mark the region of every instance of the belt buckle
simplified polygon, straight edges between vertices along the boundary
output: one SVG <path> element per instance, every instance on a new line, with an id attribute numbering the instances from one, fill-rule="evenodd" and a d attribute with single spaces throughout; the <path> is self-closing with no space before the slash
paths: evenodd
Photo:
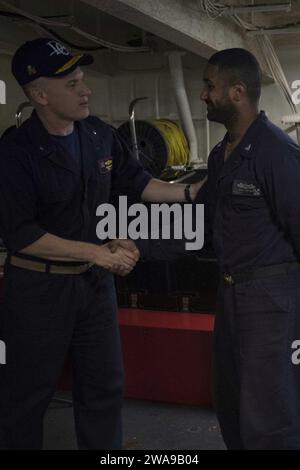
<path id="1" fill-rule="evenodd" d="M 229 274 L 224 274 L 223 277 L 224 281 L 229 284 L 234 284 L 234 280 L 232 276 Z"/>

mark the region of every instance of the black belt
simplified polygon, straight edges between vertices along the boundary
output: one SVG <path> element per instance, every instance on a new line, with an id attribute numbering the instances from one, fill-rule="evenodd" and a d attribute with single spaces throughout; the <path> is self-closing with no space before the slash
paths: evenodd
<path id="1" fill-rule="evenodd" d="M 7 262 L 11 265 L 21 268 L 39 272 L 55 274 L 81 274 L 85 272 L 90 269 L 93 263 L 76 262 L 56 261 L 33 257 L 20 254 L 11 255 L 9 254 L 7 258 Z"/>
<path id="2" fill-rule="evenodd" d="M 290 263 L 285 263 L 274 265 L 267 266 L 263 267 L 259 267 L 250 271 L 245 272 L 241 273 L 223 273 L 222 277 L 226 284 L 235 284 L 249 281 L 251 280 L 262 279 L 266 277 L 282 274 L 287 274 L 292 271 L 300 267 L 300 262 L 288 262 Z"/>

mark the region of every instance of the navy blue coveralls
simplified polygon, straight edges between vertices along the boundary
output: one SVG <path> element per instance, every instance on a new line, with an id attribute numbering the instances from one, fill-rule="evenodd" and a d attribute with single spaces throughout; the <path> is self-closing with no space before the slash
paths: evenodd
<path id="1" fill-rule="evenodd" d="M 249 129 L 240 143 L 224 163 L 225 146 L 228 136 L 212 150 L 208 162 L 208 182 L 200 189 L 196 202 L 205 203 L 206 233 L 212 232 L 214 246 L 221 273 L 221 281 L 218 293 L 214 340 L 214 386 L 216 410 L 225 442 L 229 449 L 300 449 L 300 364 L 292 360 L 294 341 L 300 340 L 300 268 L 297 264 L 300 260 L 300 148 L 282 131 L 268 120 L 262 111 Z M 185 240 L 151 240 L 137 243 L 144 257 L 170 260 L 184 253 Z M 224 281 L 223 274 L 235 278 L 237 274 L 255 278 L 231 284 Z M 270 266 L 271 274 L 264 271 Z"/>
<path id="2" fill-rule="evenodd" d="M 222 273 L 253 273 L 253 279 L 231 284 L 223 280 L 219 290 L 215 332 L 215 393 L 217 412 L 225 442 L 230 449 L 300 449 L 300 366 L 292 362 L 293 341 L 300 339 L 300 269 L 287 263 L 299 262 L 300 256 L 300 148 L 282 131 L 268 120 L 262 111 L 249 129 L 240 143 L 224 163 L 224 153 L 228 135 L 210 154 L 208 168 L 208 201 L 215 250 Z M 265 266 L 273 266 L 274 271 L 272 275 L 254 273 Z"/>
<path id="3" fill-rule="evenodd" d="M 0 339 L 6 343 L 6 365 L 0 365 L 0 448 L 37 449 L 42 447 L 43 416 L 56 387 L 69 348 L 71 348 L 73 371 L 73 402 L 78 445 L 82 449 L 112 449 L 121 447 L 121 410 L 123 386 L 123 373 L 113 276 L 102 268 L 95 267 L 80 275 L 42 273 L 12 266 L 7 262 L 5 269 L 4 297 L 0 318 Z M 14 254 L 36 241 L 47 232 L 66 239 L 101 244 L 96 235 L 96 209 L 99 204 L 109 201 L 112 191 L 128 194 L 134 199 L 138 199 L 151 178 L 120 144 L 112 129 L 97 118 L 90 117 L 75 124 L 79 135 L 82 160 L 81 173 L 76 162 L 63 148 L 58 149 L 34 112 L 30 119 L 25 122 L 10 139 L 5 140 L 0 150 L 0 233 L 10 254 Z"/>

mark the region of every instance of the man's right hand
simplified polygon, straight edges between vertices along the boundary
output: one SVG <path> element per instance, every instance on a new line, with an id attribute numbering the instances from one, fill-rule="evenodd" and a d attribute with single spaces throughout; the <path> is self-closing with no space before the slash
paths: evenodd
<path id="1" fill-rule="evenodd" d="M 139 258 L 138 251 L 131 251 L 127 249 L 120 246 L 113 252 L 111 250 L 109 244 L 98 246 L 97 247 L 93 261 L 95 264 L 104 268 L 115 274 L 119 275 L 124 276 L 130 273 L 135 266 Z"/>

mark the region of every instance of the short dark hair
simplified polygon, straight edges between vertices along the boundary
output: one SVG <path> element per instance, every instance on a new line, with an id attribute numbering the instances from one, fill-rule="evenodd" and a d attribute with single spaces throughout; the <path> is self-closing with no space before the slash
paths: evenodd
<path id="1" fill-rule="evenodd" d="M 261 92 L 261 86 L 262 74 L 261 69 L 257 60 L 253 54 L 246 50 L 241 48 L 233 48 L 220 51 L 214 54 L 208 61 L 209 64 L 218 66 L 220 73 L 225 72 L 229 81 L 229 85 L 239 81 L 244 83 L 247 87 L 247 92 L 251 102 L 258 102 Z"/>

